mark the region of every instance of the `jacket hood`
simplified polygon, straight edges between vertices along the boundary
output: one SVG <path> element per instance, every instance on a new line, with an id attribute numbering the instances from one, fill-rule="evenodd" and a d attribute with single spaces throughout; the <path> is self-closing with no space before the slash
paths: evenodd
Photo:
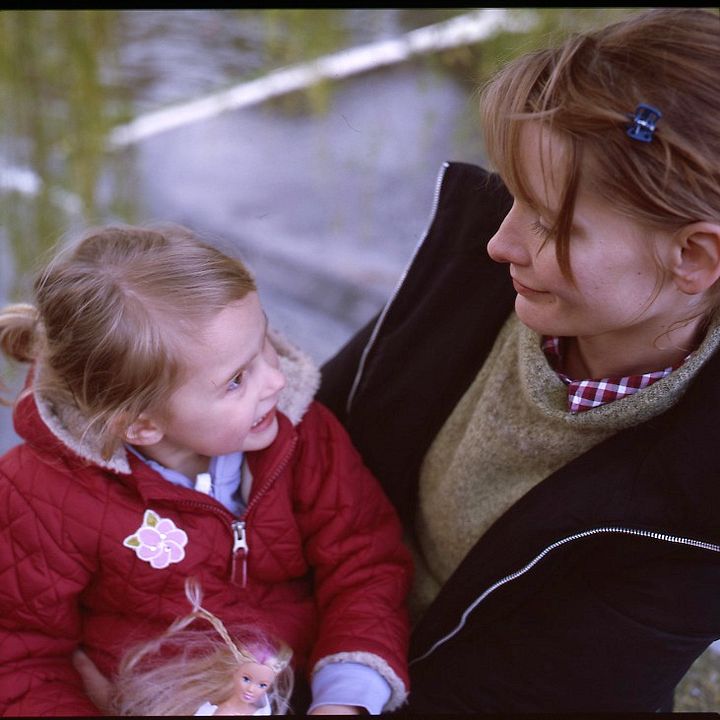
<path id="1" fill-rule="evenodd" d="M 15 413 L 15 423 L 18 434 L 33 444 L 47 445 L 55 450 L 58 441 L 82 459 L 116 473 L 131 474 L 126 449 L 121 445 L 108 460 L 103 459 L 101 452 L 102 443 L 98 434 L 87 430 L 85 418 L 75 406 L 58 406 L 34 390 L 31 395 L 42 423 L 36 423 L 27 416 L 29 409 L 26 404 L 27 398 L 18 403 Z M 312 359 L 278 332 L 270 328 L 269 337 L 278 354 L 281 368 L 286 378 L 286 385 L 281 393 L 278 408 L 295 426 L 299 423 L 312 401 L 320 383 L 320 371 Z M 38 362 L 33 370 L 37 377 L 42 377 L 42 367 Z M 48 430 L 52 438 L 47 437 Z"/>

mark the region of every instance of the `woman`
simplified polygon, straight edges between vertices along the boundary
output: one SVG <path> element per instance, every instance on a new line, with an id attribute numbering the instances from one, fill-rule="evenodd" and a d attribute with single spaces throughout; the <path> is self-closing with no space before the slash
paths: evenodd
<path id="1" fill-rule="evenodd" d="M 417 559 L 409 712 L 514 712 L 655 711 L 671 709 L 674 688 L 695 659 L 720 635 L 720 523 L 720 456 L 715 449 L 720 403 L 720 340 L 717 281 L 720 276 L 720 106 L 716 81 L 720 58 L 718 14 L 698 9 L 657 9 L 511 62 L 485 89 L 481 103 L 488 155 L 499 175 L 457 162 L 443 168 L 433 221 L 396 293 L 382 312 L 324 367 L 319 399 L 333 409 L 400 512 Z"/>

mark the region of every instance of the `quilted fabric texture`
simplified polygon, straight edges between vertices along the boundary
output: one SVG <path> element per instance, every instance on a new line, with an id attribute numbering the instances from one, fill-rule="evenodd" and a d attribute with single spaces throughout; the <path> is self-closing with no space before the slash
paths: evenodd
<path id="1" fill-rule="evenodd" d="M 381 672 L 394 690 L 388 710 L 404 702 L 407 690 L 406 659 L 408 631 L 404 602 L 411 578 L 411 564 L 394 510 L 350 443 L 345 431 L 325 407 L 312 402 L 297 427 L 281 414 L 279 438 L 267 449 L 247 456 L 254 481 L 246 517 L 249 552 L 233 552 L 232 522 L 238 519 L 211 497 L 167 482 L 134 456 L 129 458 L 129 474 L 93 463 L 67 448 L 44 423 L 32 394 L 17 404 L 16 429 L 26 442 L 8 452 L 0 461 L 0 711 L 10 715 L 90 715 L 99 713 L 86 697 L 69 658 L 81 644 L 104 673 L 111 674 L 121 653 L 132 643 L 164 631 L 174 619 L 190 610 L 184 592 L 185 577 L 196 576 L 204 592 L 203 605 L 229 625 L 255 622 L 287 641 L 295 651 L 296 670 L 309 672 L 320 663 L 347 660 L 365 662 Z"/>

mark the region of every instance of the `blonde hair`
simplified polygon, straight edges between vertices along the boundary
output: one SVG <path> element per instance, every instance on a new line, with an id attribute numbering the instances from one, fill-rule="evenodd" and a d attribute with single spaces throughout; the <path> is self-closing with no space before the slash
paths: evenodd
<path id="1" fill-rule="evenodd" d="M 519 140 L 522 127 L 529 121 L 540 121 L 542 127 L 559 134 L 568 152 L 559 212 L 552 229 L 559 265 L 570 278 L 569 239 L 577 191 L 583 181 L 620 212 L 646 226 L 673 230 L 696 221 L 717 222 L 720 216 L 720 95 L 717 76 L 720 69 L 720 18 L 717 13 L 695 8 L 664 8 L 643 12 L 599 30 L 576 35 L 558 47 L 529 53 L 502 68 L 481 91 L 480 110 L 488 157 L 514 196 L 534 206 L 538 204 L 523 178 L 523 162 Z M 629 138 L 625 131 L 639 103 L 648 103 L 663 112 L 651 143 L 642 143 Z"/>
<path id="2" fill-rule="evenodd" d="M 13 304 L 0 312 L 0 348 L 10 358 L 24 363 L 37 360 L 42 369 L 35 390 L 59 406 L 75 405 L 101 440 L 103 457 L 108 458 L 119 444 L 123 431 L 144 411 L 164 412 L 165 400 L 183 376 L 182 349 L 201 323 L 233 301 L 240 300 L 257 288 L 246 266 L 203 241 L 183 226 L 167 224 L 143 227 L 117 225 L 90 229 L 72 245 L 59 252 L 34 282 L 35 305 Z"/>
<path id="3" fill-rule="evenodd" d="M 174 622 L 162 636 L 130 649 L 122 659 L 113 682 L 106 711 L 111 715 L 127 716 L 193 715 L 205 700 L 217 705 L 230 697 L 234 690 L 239 667 L 244 663 L 256 663 L 268 666 L 276 676 L 266 695 L 273 715 L 288 712 L 294 677 L 290 662 L 293 653 L 288 646 L 254 627 L 238 626 L 230 633 L 216 616 L 201 607 L 200 588 L 192 578 L 186 582 L 186 592 L 193 606 L 192 612 Z M 216 633 L 185 629 L 198 618 L 211 623 Z"/>

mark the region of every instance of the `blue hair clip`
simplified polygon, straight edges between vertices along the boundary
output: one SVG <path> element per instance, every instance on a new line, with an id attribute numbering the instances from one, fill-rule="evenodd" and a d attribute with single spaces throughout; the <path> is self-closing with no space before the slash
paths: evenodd
<path id="1" fill-rule="evenodd" d="M 657 122 L 662 116 L 661 110 L 641 102 L 637 108 L 634 115 L 628 115 L 632 120 L 632 124 L 627 130 L 627 135 L 633 139 L 643 142 L 652 142 Z"/>

